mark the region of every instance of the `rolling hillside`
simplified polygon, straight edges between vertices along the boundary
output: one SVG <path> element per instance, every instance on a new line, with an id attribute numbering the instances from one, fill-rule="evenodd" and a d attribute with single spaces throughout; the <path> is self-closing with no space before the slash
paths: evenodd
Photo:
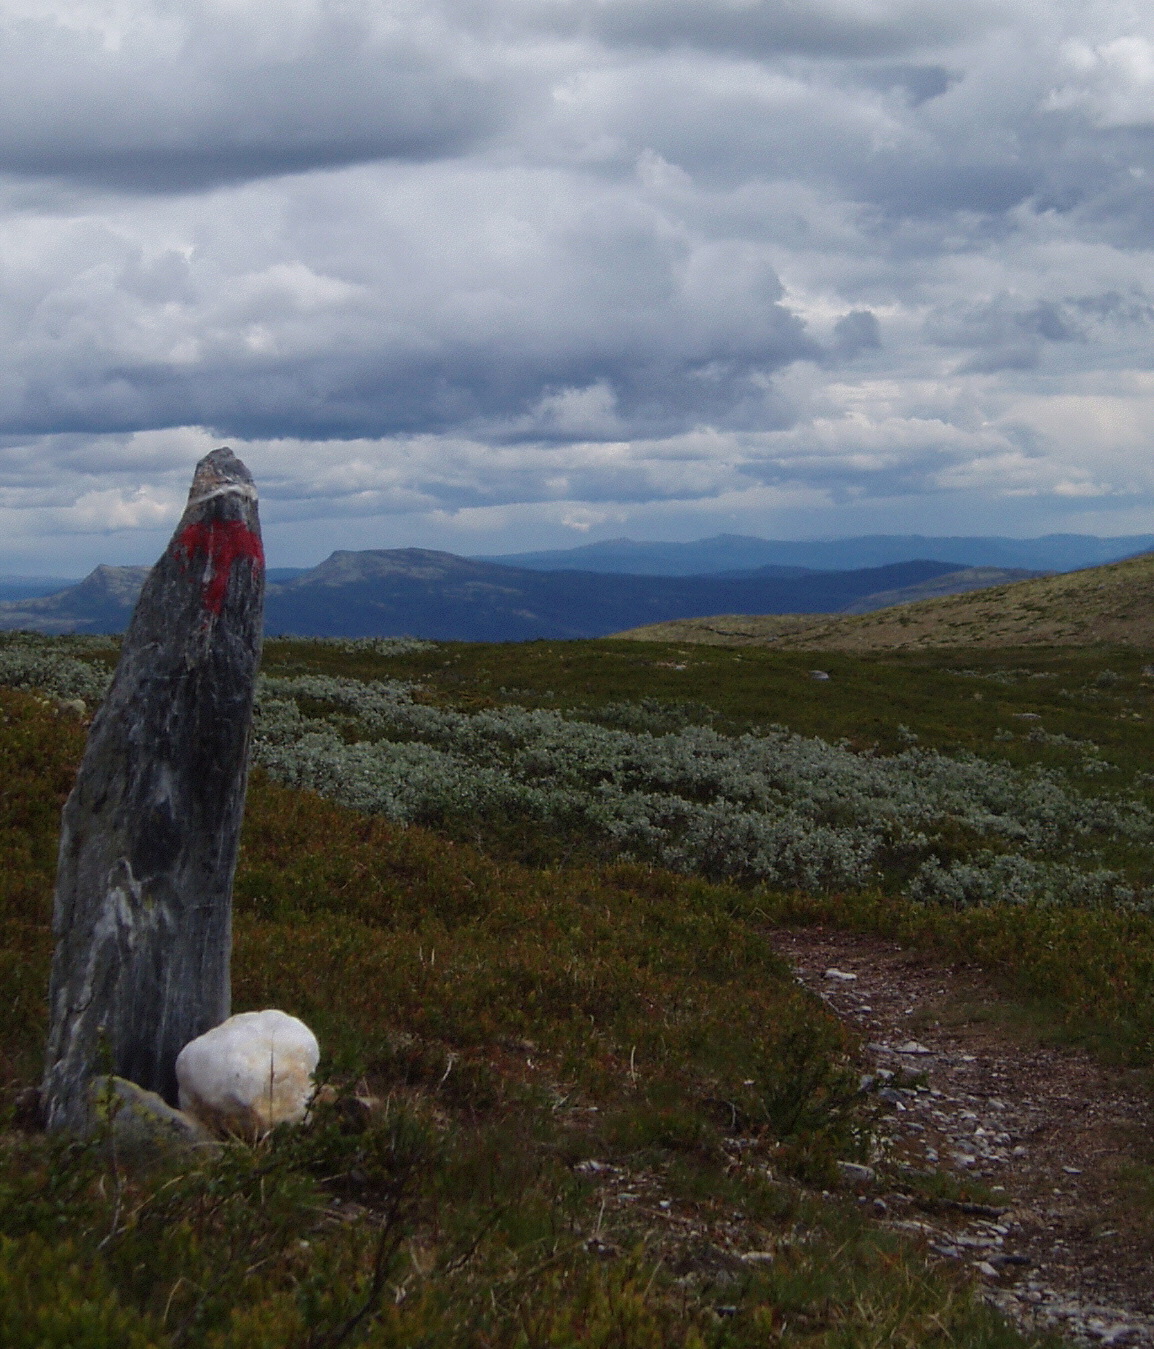
<path id="1" fill-rule="evenodd" d="M 441 552 L 413 549 L 335 553 L 318 567 L 284 585 L 268 587 L 266 631 L 327 636 L 411 635 L 438 640 L 505 641 L 603 636 L 649 615 L 659 621 L 718 607 L 717 602 L 770 611 L 834 612 L 873 592 L 937 578 L 950 570 L 948 564 L 924 561 L 857 571 L 724 579 L 716 577 L 649 577 L 564 571 L 542 572 L 480 563 Z"/>
<path id="2" fill-rule="evenodd" d="M 19 598 L 0 602 L 0 629 L 33 631 L 49 635 L 84 633 L 118 633 L 126 628 L 149 568 L 142 566 L 119 567 L 100 565 L 81 581 L 49 594 Z"/>
<path id="3" fill-rule="evenodd" d="M 725 614 L 637 628 L 616 635 L 643 641 L 672 641 L 734 646 L 772 645 L 778 649 L 822 650 L 852 652 L 948 647 L 1080 646 L 1106 644 L 1154 648 L 1154 553 L 1072 573 L 1031 579 L 965 594 L 957 594 L 857 615 L 832 618 L 807 615 L 753 615 Z"/>

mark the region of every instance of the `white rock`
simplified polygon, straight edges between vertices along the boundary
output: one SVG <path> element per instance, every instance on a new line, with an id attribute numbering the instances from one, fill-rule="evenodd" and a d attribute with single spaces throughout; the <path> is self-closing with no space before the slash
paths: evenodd
<path id="1" fill-rule="evenodd" d="M 217 1132 L 257 1139 L 278 1124 L 299 1122 L 305 1117 L 314 1089 L 313 1076 L 320 1054 L 316 1038 L 303 1022 L 277 1009 L 237 1014 L 185 1046 L 176 1061 L 180 1108 Z"/>

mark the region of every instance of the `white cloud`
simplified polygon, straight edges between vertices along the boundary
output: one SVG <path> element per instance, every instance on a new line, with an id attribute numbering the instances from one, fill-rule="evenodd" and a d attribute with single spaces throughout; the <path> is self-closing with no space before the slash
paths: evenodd
<path id="1" fill-rule="evenodd" d="M 301 0 L 272 7 L 251 1 L 186 0 L 178 7 L 160 0 L 107 4 L 78 1 L 74 4 L 14 4 L 0 13 L 1 169 L 24 174 L 50 174 L 140 191 L 185 189 L 285 172 L 387 157 L 422 159 L 459 151 L 491 134 L 509 116 L 515 90 L 529 91 L 534 73 L 504 61 L 517 52 L 494 42 L 481 46 L 439 4 L 343 4 L 335 0 Z"/>
<path id="2" fill-rule="evenodd" d="M 271 540 L 305 561 L 346 539 L 492 550 L 633 530 L 853 533 L 876 526 L 1020 530 L 1109 521 L 1150 503 L 1154 294 L 1154 31 L 1124 4 L 815 0 L 770 4 L 701 0 L 293 0 L 275 8 L 249 0 L 13 0 L 0 16 L 0 509 L 12 559 L 59 553 L 96 562 L 153 548 L 178 509 L 192 461 L 212 444 L 232 442 L 259 474 Z"/>
<path id="3" fill-rule="evenodd" d="M 1042 107 L 1049 111 L 1086 110 L 1097 127 L 1105 128 L 1136 127 L 1154 125 L 1154 43 L 1144 34 L 1130 33 L 1095 46 L 1076 40 L 1065 45 L 1064 53 L 1070 74 L 1069 81 L 1051 92 Z"/>

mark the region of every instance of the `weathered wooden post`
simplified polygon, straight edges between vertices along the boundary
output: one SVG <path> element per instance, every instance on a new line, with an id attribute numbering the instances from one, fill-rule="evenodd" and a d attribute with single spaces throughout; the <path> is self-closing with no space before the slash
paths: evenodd
<path id="1" fill-rule="evenodd" d="M 148 578 L 137 604 L 109 693 L 94 720 L 79 775 L 63 813 L 54 914 L 55 948 L 50 991 L 51 1022 L 42 1097 L 49 1128 L 84 1128 L 90 1082 L 97 1073 L 112 1072 L 177 1103 L 175 1058 L 185 1044 L 227 1018 L 230 1010 L 231 895 L 246 784 L 253 696 L 262 625 L 264 566 L 255 487 L 248 469 L 227 449 L 217 449 L 198 463 L 185 512 L 168 547 Z"/>

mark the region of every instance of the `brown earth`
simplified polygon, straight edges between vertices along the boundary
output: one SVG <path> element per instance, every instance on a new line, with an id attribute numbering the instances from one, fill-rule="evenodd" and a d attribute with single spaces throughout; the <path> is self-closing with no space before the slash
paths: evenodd
<path id="1" fill-rule="evenodd" d="M 1154 1345 L 1154 1139 L 1149 1082 L 1136 1073 L 1103 1064 L 1081 1049 L 1056 1043 L 989 985 L 979 971 L 907 951 L 884 939 L 814 928 L 777 932 L 774 942 L 805 984 L 865 1035 L 865 1064 L 890 1111 L 882 1127 L 883 1149 L 872 1178 L 862 1173 L 861 1188 L 895 1226 L 923 1236 L 934 1258 L 973 1265 L 988 1287 L 990 1298 L 1025 1328 L 1052 1329 L 1080 1344 Z M 983 1212 L 947 1207 L 927 1215 L 884 1195 L 885 1178 L 903 1175 L 935 1190 L 932 1181 L 953 1177 L 984 1183 L 988 1191 Z"/>
<path id="2" fill-rule="evenodd" d="M 1003 647 L 1108 644 L 1154 647 L 1154 553 L 1108 565 L 879 610 L 861 615 L 726 615 L 679 620 L 629 630 L 615 636 L 635 640 L 734 646 L 772 646 L 776 649 L 833 650 L 848 652 L 939 647 Z"/>

